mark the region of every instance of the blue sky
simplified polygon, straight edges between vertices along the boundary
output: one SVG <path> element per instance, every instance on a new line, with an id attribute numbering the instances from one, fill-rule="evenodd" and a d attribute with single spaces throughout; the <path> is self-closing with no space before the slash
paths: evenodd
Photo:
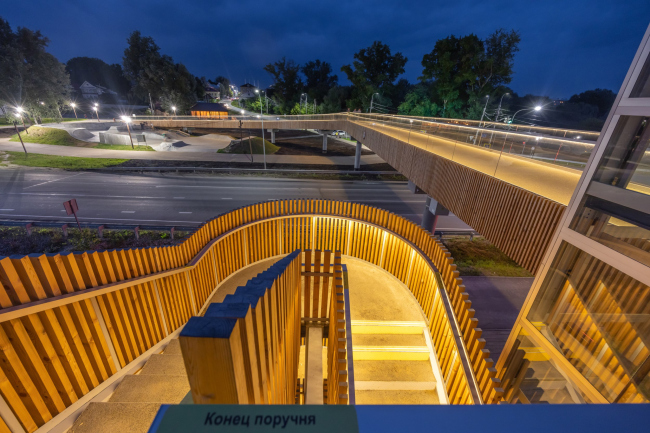
<path id="1" fill-rule="evenodd" d="M 529 93 L 560 97 L 599 87 L 618 91 L 631 60 L 649 23 L 650 0 L 587 0 L 503 1 L 373 0 L 319 1 L 299 0 L 272 1 L 249 0 L 104 0 L 32 0 L 4 8 L 0 13 L 14 29 L 19 26 L 41 31 L 51 40 L 50 50 L 62 63 L 75 56 L 98 57 L 110 63 L 120 63 L 129 33 L 135 29 L 153 37 L 164 53 L 185 64 L 193 74 L 210 78 L 223 74 L 237 84 L 254 81 L 267 86 L 271 81 L 263 66 L 284 56 L 301 63 L 318 58 L 330 62 L 342 83 L 347 83 L 339 67 L 352 62 L 355 51 L 379 40 L 408 57 L 405 78 L 414 83 L 420 74 L 422 56 L 432 50 L 436 40 L 452 34 L 459 36 L 474 33 L 484 38 L 498 28 L 515 29 L 521 33 L 522 41 L 515 62 L 515 75 L 510 87 L 520 94 Z"/>

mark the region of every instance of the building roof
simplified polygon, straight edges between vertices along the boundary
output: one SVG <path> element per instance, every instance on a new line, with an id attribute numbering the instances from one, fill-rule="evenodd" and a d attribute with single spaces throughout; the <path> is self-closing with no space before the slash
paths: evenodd
<path id="1" fill-rule="evenodd" d="M 247 83 L 245 84 L 244 84 L 240 86 L 241 88 L 246 87 L 256 88 L 253 84 Z"/>
<path id="2" fill-rule="evenodd" d="M 190 111 L 206 111 L 223 112 L 227 112 L 228 110 L 223 104 L 217 103 L 198 102 L 194 106 L 190 108 Z"/>

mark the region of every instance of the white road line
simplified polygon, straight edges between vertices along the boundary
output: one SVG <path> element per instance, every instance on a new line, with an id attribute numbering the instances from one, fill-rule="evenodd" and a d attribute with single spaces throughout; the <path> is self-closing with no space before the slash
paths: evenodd
<path id="1" fill-rule="evenodd" d="M 131 214 L 136 212 L 134 211 L 121 211 L 121 213 L 127 213 Z"/>
<path id="2" fill-rule="evenodd" d="M 179 214 L 192 214 L 192 212 L 179 212 Z"/>
<path id="3" fill-rule="evenodd" d="M 222 200 L 232 200 L 232 198 L 222 198 Z"/>
<path id="4" fill-rule="evenodd" d="M 114 221 L 123 221 L 146 222 L 155 222 L 174 223 L 178 223 L 201 224 L 206 221 L 198 221 L 176 220 L 158 220 L 136 219 L 111 218 L 99 217 L 84 217 L 79 219 L 80 221 L 93 220 L 99 220 L 103 222 Z M 70 219 L 74 220 L 74 217 L 62 216 L 34 215 L 30 215 L 0 214 L 0 216 L 22 217 L 31 218 L 40 218 L 44 220 L 51 219 L 62 219 L 60 218 Z"/>
<path id="5" fill-rule="evenodd" d="M 115 196 L 95 194 L 58 193 L 7 193 L 7 195 L 23 195 L 46 196 L 68 196 L 73 195 L 76 197 L 86 197 L 93 198 L 91 197 L 112 198 L 122 198 L 145 199 L 164 199 L 165 197 L 161 196 L 157 197 L 143 196 Z"/>
<path id="6" fill-rule="evenodd" d="M 186 197 L 173 197 L 173 199 L 183 199 Z"/>
<path id="7" fill-rule="evenodd" d="M 14 211 L 14 209 L 0 209 L 0 211 Z"/>
<path id="8" fill-rule="evenodd" d="M 78 173 L 74 175 L 65 177 L 64 178 L 56 179 L 44 182 L 38 184 L 23 188 L 23 189 L 27 189 L 42 185 L 66 179 L 84 174 L 86 173 L 81 172 L 83 173 Z"/>

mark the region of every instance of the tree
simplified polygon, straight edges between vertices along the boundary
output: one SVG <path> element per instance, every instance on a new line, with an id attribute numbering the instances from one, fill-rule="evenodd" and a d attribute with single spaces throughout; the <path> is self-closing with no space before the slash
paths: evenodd
<path id="1" fill-rule="evenodd" d="M 164 109 L 169 112 L 172 105 L 177 108 L 176 113 L 184 113 L 196 102 L 197 98 L 202 98 L 205 90 L 199 80 L 191 74 L 183 64 L 174 62 L 170 56 L 160 54 L 160 50 L 151 37 L 143 37 L 139 31 L 133 31 L 127 40 L 129 45 L 125 50 L 123 60 L 124 73 L 133 84 L 132 94 L 147 101 L 149 94 L 154 101 L 159 101 Z"/>
<path id="2" fill-rule="evenodd" d="M 296 64 L 293 60 L 287 60 L 284 56 L 281 60 L 265 66 L 264 70 L 272 76 L 274 83 L 274 97 L 281 106 L 283 112 L 288 112 L 299 99 L 304 87 L 302 80 L 299 74 L 300 70 L 300 65 Z"/>
<path id="3" fill-rule="evenodd" d="M 597 88 L 593 90 L 589 90 L 582 93 L 571 96 L 568 102 L 574 104 L 583 103 L 595 106 L 598 109 L 596 117 L 605 118 L 612 106 L 616 97 L 616 94 L 610 90 Z"/>
<path id="4" fill-rule="evenodd" d="M 69 94 L 70 80 L 64 66 L 53 56 L 45 51 L 49 40 L 39 32 L 19 27 L 13 32 L 8 22 L 0 17 L 0 105 L 8 105 L 14 107 L 22 107 L 33 117 L 60 117 L 62 108 L 69 104 Z"/>
<path id="5" fill-rule="evenodd" d="M 300 69 L 305 77 L 305 88 L 306 92 L 312 100 L 314 99 L 321 104 L 331 88 L 337 85 L 338 81 L 338 77 L 332 74 L 332 68 L 330 63 L 318 60 L 308 62 Z"/>
<path id="6" fill-rule="evenodd" d="M 389 46 L 375 40 L 370 47 L 362 49 L 354 55 L 353 65 L 344 65 L 341 69 L 347 76 L 352 85 L 352 95 L 348 102 L 348 107 L 354 109 L 360 108 L 365 111 L 370 105 L 371 98 L 374 93 L 386 93 L 389 99 L 395 89 L 393 84 L 397 77 L 403 73 L 407 59 L 399 51 L 392 56 Z"/>
<path id="7" fill-rule="evenodd" d="M 221 76 L 217 76 L 214 81 L 209 81 L 211 84 L 219 86 L 219 90 L 222 97 L 228 97 L 232 96 L 232 88 L 230 87 L 231 83 L 229 79 L 225 77 Z"/>
<path id="8" fill-rule="evenodd" d="M 404 102 L 401 103 L 398 108 L 398 113 L 400 114 L 416 116 L 425 116 L 430 117 L 439 116 L 442 107 L 439 107 L 436 103 L 432 102 L 430 97 L 431 91 L 431 87 L 430 83 L 421 83 L 414 86 L 413 90 L 406 95 Z"/>
<path id="9" fill-rule="evenodd" d="M 499 29 L 483 41 L 474 34 L 462 37 L 451 36 L 437 41 L 431 53 L 423 55 L 423 73 L 419 80 L 435 80 L 435 92 L 434 99 L 438 106 L 443 99 L 454 105 L 460 102 L 466 115 L 475 116 L 476 111 L 482 112 L 481 104 L 484 96 L 492 93 L 497 89 L 511 82 L 512 78 L 515 53 L 519 50 L 518 46 L 520 39 L 519 33 L 513 30 L 509 32 Z"/>
<path id="10" fill-rule="evenodd" d="M 108 88 L 114 91 L 120 95 L 127 95 L 130 89 L 130 84 L 124 75 L 121 65 L 117 64 L 110 65 L 97 58 L 81 57 L 76 57 L 69 60 L 66 64 L 66 70 L 70 75 L 71 84 L 75 87 L 79 87 L 85 80 L 94 85 L 100 85 Z"/>
<path id="11" fill-rule="evenodd" d="M 324 98 L 322 106 L 322 111 L 325 113 L 338 113 L 346 111 L 347 107 L 346 102 L 351 96 L 352 92 L 350 86 L 335 86 L 330 89 L 328 93 Z"/>

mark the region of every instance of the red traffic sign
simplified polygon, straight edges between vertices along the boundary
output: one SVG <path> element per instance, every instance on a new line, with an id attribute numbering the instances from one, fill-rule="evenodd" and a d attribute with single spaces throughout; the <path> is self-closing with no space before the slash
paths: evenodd
<path id="1" fill-rule="evenodd" d="M 64 202 L 63 205 L 66 211 L 67 215 L 70 215 L 75 214 L 78 210 L 76 199 L 71 199 L 71 200 Z"/>

